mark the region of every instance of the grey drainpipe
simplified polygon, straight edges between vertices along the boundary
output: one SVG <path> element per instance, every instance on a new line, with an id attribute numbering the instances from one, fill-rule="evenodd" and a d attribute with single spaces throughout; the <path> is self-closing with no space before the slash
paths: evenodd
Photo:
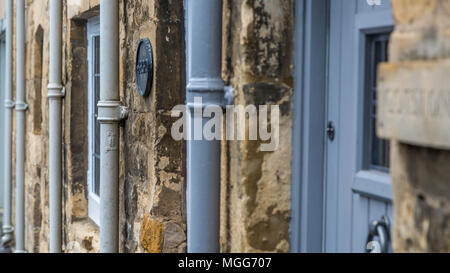
<path id="1" fill-rule="evenodd" d="M 12 114 L 14 106 L 14 102 L 12 100 L 12 54 L 13 56 L 12 47 L 13 17 L 13 0 L 6 0 L 6 52 L 5 69 L 6 73 L 5 78 L 5 111 L 6 109 L 5 118 L 5 155 L 4 192 L 4 204 L 3 225 L 2 230 L 4 234 L 1 241 L 3 246 L 8 245 L 12 240 L 14 228 L 12 227 L 11 218 L 11 187 L 12 151 Z"/>
<path id="2" fill-rule="evenodd" d="M 119 122 L 127 116 L 126 108 L 121 106 L 119 95 L 119 5 L 118 0 L 101 0 L 100 5 L 100 70 L 101 74 L 100 95 L 100 100 L 98 103 L 98 120 L 100 123 L 101 138 L 100 143 L 101 148 L 100 165 L 100 251 L 103 253 L 114 253 L 119 251 L 119 246 L 118 242 L 119 236 Z"/>
<path id="3" fill-rule="evenodd" d="M 62 74 L 62 1 L 58 0 L 50 0 L 50 55 L 49 78 L 48 90 L 49 106 L 49 182 L 50 201 L 49 203 L 50 211 L 50 216 L 49 220 L 50 230 L 50 240 L 49 249 L 51 253 L 57 253 L 61 252 L 61 239 L 62 231 L 61 227 L 62 209 L 62 185 L 61 178 L 62 160 L 61 151 L 62 147 L 61 126 L 62 114 L 61 110 L 62 98 L 64 96 L 63 87 L 61 82 Z"/>
<path id="4" fill-rule="evenodd" d="M 222 0 L 185 0 L 186 8 L 187 28 L 186 32 L 187 38 L 187 89 L 186 99 L 191 118 L 188 127 L 193 129 L 196 119 L 203 124 L 210 119 L 202 118 L 194 118 L 194 112 L 200 110 L 209 104 L 224 105 L 224 83 L 221 77 L 222 20 Z M 216 253 L 220 251 L 219 244 L 220 180 L 220 141 L 194 140 L 187 140 L 187 241 L 189 253 Z M 199 105 L 194 102 L 194 97 L 201 97 L 203 104 Z"/>
<path id="5" fill-rule="evenodd" d="M 25 11 L 24 0 L 17 0 L 16 3 L 16 44 L 16 101 L 15 105 L 16 113 L 16 209 L 16 246 L 15 253 L 22 253 L 26 252 L 25 247 L 25 233 L 24 224 L 25 220 L 24 213 L 24 172 L 25 150 L 25 112 L 28 106 L 25 102 L 25 19 Z"/>

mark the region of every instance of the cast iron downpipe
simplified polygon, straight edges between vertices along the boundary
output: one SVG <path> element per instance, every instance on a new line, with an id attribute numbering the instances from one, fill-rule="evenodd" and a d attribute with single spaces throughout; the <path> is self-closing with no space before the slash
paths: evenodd
<path id="1" fill-rule="evenodd" d="M 25 150 L 25 112 L 28 106 L 25 102 L 25 19 L 24 15 L 25 11 L 24 0 L 17 0 L 16 3 L 16 80 L 16 101 L 15 105 L 16 115 L 16 208 L 15 206 L 16 214 L 16 246 L 15 253 L 22 253 L 26 252 L 25 247 L 25 234 L 24 223 L 25 219 L 24 214 L 24 172 Z"/>
<path id="2" fill-rule="evenodd" d="M 12 46 L 13 22 L 13 0 L 6 0 L 6 32 L 5 77 L 5 133 L 5 151 L 4 156 L 5 172 L 3 177 L 4 181 L 4 200 L 3 223 L 2 229 L 3 233 L 2 242 L 2 246 L 7 246 L 12 241 L 14 228 L 12 226 L 11 215 L 12 185 L 11 181 L 12 159 L 12 114 L 14 106 L 14 102 L 12 100 L 12 61 L 13 57 Z"/>
<path id="3" fill-rule="evenodd" d="M 100 158 L 100 251 L 103 253 L 114 253 L 119 251 L 118 243 L 119 233 L 119 122 L 127 116 L 126 108 L 121 106 L 119 96 L 119 5 L 118 0 L 101 0 L 100 5 L 100 71 L 101 75 L 100 84 L 100 100 L 98 103 L 98 120 L 100 123 L 100 147 L 101 151 Z"/>
<path id="4" fill-rule="evenodd" d="M 224 106 L 224 83 L 221 77 L 222 20 L 222 0 L 186 0 L 187 36 L 187 88 L 186 101 L 190 112 L 189 131 L 193 131 L 196 123 L 202 125 L 210 119 L 199 116 L 194 116 L 194 112 L 201 112 L 204 107 L 211 104 Z M 187 140 L 187 237 L 188 253 L 215 253 L 219 252 L 220 172 L 220 149 L 221 145 L 219 140 Z M 195 103 L 194 98 L 202 98 L 202 104 Z"/>
<path id="5" fill-rule="evenodd" d="M 49 106 L 49 184 L 50 200 L 49 205 L 50 209 L 49 213 L 50 237 L 49 249 L 51 253 L 60 253 L 62 245 L 61 242 L 62 230 L 61 226 L 62 210 L 62 184 L 61 179 L 62 157 L 61 153 L 62 149 L 61 124 L 62 116 L 61 107 L 63 94 L 63 87 L 61 82 L 62 74 L 62 1 L 58 0 L 50 0 L 50 55 L 49 78 L 48 90 Z"/>

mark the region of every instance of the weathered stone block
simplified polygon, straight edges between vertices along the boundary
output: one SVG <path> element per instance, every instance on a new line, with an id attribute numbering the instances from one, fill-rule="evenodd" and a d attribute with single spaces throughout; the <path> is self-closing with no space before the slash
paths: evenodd
<path id="1" fill-rule="evenodd" d="M 392 149 L 392 173 L 394 196 L 395 221 L 393 237 L 394 250 L 398 252 L 450 252 L 450 203 L 450 175 L 448 168 L 450 161 L 450 152 L 406 145 L 393 142 Z"/>
<path id="2" fill-rule="evenodd" d="M 391 138 L 391 170 L 394 198 L 394 222 L 393 247 L 395 252 L 450 252 L 450 201 L 448 167 L 450 159 L 449 148 L 450 135 L 449 124 L 450 115 L 449 62 L 450 51 L 449 26 L 449 2 L 445 0 L 392 0 L 393 9 L 396 25 L 390 44 L 390 64 L 381 65 L 379 79 L 379 117 L 378 132 L 380 136 Z"/>
<path id="3" fill-rule="evenodd" d="M 391 0 L 393 8 L 393 14 L 394 18 L 398 24 L 406 24 L 411 23 L 416 20 L 422 18 L 427 15 L 434 11 L 437 5 L 438 0 Z"/>
<path id="4" fill-rule="evenodd" d="M 238 1 L 225 1 L 225 29 L 223 78 L 234 88 L 234 105 L 280 105 L 280 132 L 278 149 L 272 152 L 262 152 L 260 148 L 262 141 L 229 141 L 223 144 L 222 160 L 228 163 L 222 166 L 221 251 L 228 252 L 289 252 L 290 185 L 290 161 L 292 114 L 291 107 L 293 80 L 293 49 L 294 1 L 236 0 Z"/>
<path id="5" fill-rule="evenodd" d="M 383 138 L 394 139 L 402 142 L 414 144 L 421 146 L 450 149 L 450 96 L 450 60 L 441 60 L 443 61 L 411 62 L 384 64 L 380 66 L 378 81 L 378 99 L 379 103 L 377 123 L 378 135 Z"/>

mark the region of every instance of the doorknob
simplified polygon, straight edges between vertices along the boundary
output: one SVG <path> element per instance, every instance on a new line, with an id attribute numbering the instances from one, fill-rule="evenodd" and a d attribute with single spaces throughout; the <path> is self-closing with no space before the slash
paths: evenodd
<path id="1" fill-rule="evenodd" d="M 391 228 L 389 216 L 382 216 L 381 220 L 372 221 L 369 226 L 369 236 L 368 234 L 366 253 L 389 253 L 390 251 L 391 237 L 390 232 Z"/>
<path id="2" fill-rule="evenodd" d="M 333 121 L 329 121 L 326 129 L 326 132 L 330 141 L 334 141 L 336 130 L 334 124 L 334 122 Z"/>

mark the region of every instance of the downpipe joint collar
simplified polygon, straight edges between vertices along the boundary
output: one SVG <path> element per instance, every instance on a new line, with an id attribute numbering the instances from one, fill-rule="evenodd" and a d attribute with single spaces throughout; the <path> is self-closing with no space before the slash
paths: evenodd
<path id="1" fill-rule="evenodd" d="M 26 111 L 28 108 L 28 104 L 24 102 L 20 101 L 17 101 L 15 104 L 15 110 L 18 112 Z"/>
<path id="2" fill-rule="evenodd" d="M 14 109 L 15 105 L 15 102 L 11 100 L 5 100 L 5 108 L 8 109 Z"/>
<path id="3" fill-rule="evenodd" d="M 128 116 L 128 108 L 124 106 L 118 101 L 99 101 L 97 105 L 98 107 L 98 116 L 97 120 L 102 124 L 114 123 L 118 123 L 127 118 Z"/>
<path id="4" fill-rule="evenodd" d="M 48 86 L 48 93 L 47 97 L 50 99 L 57 99 L 61 98 L 65 96 L 65 87 L 62 85 L 58 83 L 49 83 Z"/>

